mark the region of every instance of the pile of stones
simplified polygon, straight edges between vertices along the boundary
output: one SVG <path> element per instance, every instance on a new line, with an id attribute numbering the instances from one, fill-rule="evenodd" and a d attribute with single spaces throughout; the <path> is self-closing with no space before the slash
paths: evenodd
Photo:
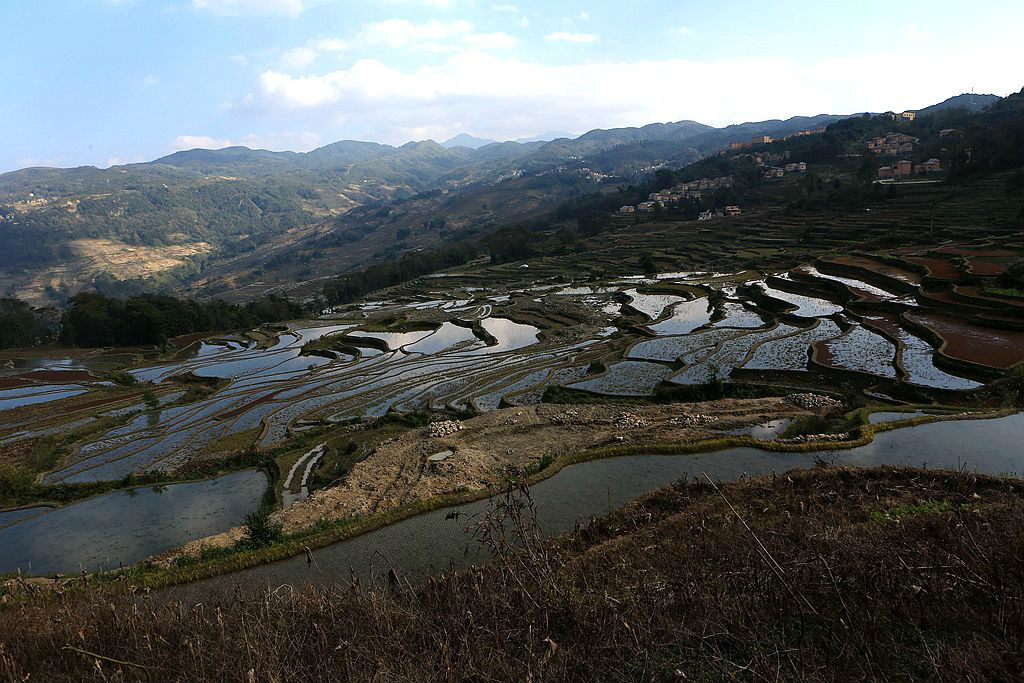
<path id="1" fill-rule="evenodd" d="M 624 412 L 615 417 L 613 424 L 616 429 L 634 429 L 643 428 L 649 426 L 650 421 L 644 418 L 628 412 Z"/>
<path id="2" fill-rule="evenodd" d="M 802 435 L 787 439 L 778 439 L 783 443 L 798 443 L 821 442 L 836 442 L 849 440 L 851 436 L 847 433 L 839 433 L 835 434 L 816 434 Z"/>
<path id="3" fill-rule="evenodd" d="M 810 393 L 797 393 L 786 396 L 785 400 L 790 403 L 799 407 L 807 409 L 825 408 L 827 410 L 832 410 L 842 408 L 843 404 L 842 402 L 827 396 Z"/>
<path id="4" fill-rule="evenodd" d="M 430 437 L 441 437 L 453 434 L 463 429 L 463 424 L 458 420 L 447 420 L 430 423 L 427 429 L 427 435 Z"/>
<path id="5" fill-rule="evenodd" d="M 718 417 L 706 414 L 696 413 L 694 414 L 684 414 L 678 417 L 673 418 L 668 422 L 675 426 L 702 426 L 718 422 Z"/>
<path id="6" fill-rule="evenodd" d="M 552 415 L 550 418 L 551 422 L 562 425 L 575 423 L 579 420 L 580 414 L 577 409 L 568 409 L 564 413 Z"/>

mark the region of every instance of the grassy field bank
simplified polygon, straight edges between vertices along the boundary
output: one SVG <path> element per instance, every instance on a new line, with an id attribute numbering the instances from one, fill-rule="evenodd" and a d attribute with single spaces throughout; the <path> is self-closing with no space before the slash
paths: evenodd
<path id="1" fill-rule="evenodd" d="M 479 542 L 493 551 L 497 559 L 485 567 L 411 587 L 398 579 L 378 588 L 351 586 L 230 597 L 221 604 L 177 605 L 109 586 L 87 594 L 41 595 L 0 609 L 0 672 L 6 680 L 22 680 L 27 673 L 42 680 L 496 680 L 565 681 L 624 680 L 1012 680 L 1022 667 L 1024 563 L 1024 483 L 961 473 L 891 468 L 864 470 L 823 467 L 717 487 L 703 481 L 683 482 L 646 497 L 570 535 L 543 543 L 532 528 L 529 501 L 520 494 L 500 498 L 476 532 Z"/>

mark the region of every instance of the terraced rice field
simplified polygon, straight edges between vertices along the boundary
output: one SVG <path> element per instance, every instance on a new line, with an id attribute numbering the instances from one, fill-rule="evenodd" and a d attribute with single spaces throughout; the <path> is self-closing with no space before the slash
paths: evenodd
<path id="1" fill-rule="evenodd" d="M 796 332 L 800 329 L 783 323 L 766 330 L 749 332 L 724 341 L 710 351 L 697 357 L 689 356 L 687 367 L 671 377 L 670 382 L 681 384 L 697 384 L 730 377 L 733 369 L 742 365 L 750 353 L 759 343 L 783 337 Z"/>
<path id="2" fill-rule="evenodd" d="M 749 359 L 742 367 L 754 370 L 783 370 L 806 371 L 811 347 L 818 342 L 832 339 L 843 333 L 835 322 L 829 319 L 821 319 L 810 329 L 784 337 L 765 341 L 759 345 Z"/>
<path id="3" fill-rule="evenodd" d="M 802 317 L 819 317 L 832 315 L 842 311 L 844 307 L 824 299 L 796 294 L 776 289 L 764 284 L 760 286 L 767 296 L 784 302 L 795 308 L 787 312 Z"/>
<path id="4" fill-rule="evenodd" d="M 900 364 L 905 372 L 907 382 L 915 385 L 950 390 L 971 390 L 984 386 L 980 382 L 948 373 L 935 365 L 933 347 L 924 339 L 906 330 L 900 323 L 898 316 L 886 314 L 867 318 L 866 323 L 881 330 L 898 339 L 901 344 L 899 355 Z"/>
<path id="5" fill-rule="evenodd" d="M 894 344 L 877 333 L 857 325 L 841 336 L 827 341 L 818 342 L 815 346 L 818 352 L 817 360 L 827 367 L 849 370 L 887 378 L 897 378 L 897 373 L 894 363 L 896 348 Z"/>
<path id="6" fill-rule="evenodd" d="M 949 357 L 998 368 L 1007 368 L 1024 360 L 1024 332 L 977 327 L 952 316 L 939 313 L 906 313 L 907 318 L 932 330 L 944 340 L 941 352 Z"/>
<path id="7" fill-rule="evenodd" d="M 712 324 L 717 327 L 752 328 L 765 326 L 765 319 L 755 311 L 748 308 L 740 302 L 734 301 L 727 301 L 722 305 L 721 310 L 724 317 Z"/>
<path id="8" fill-rule="evenodd" d="M 657 320 L 665 309 L 672 305 L 683 301 L 683 297 L 675 295 L 665 294 L 647 294 L 638 292 L 636 289 L 629 289 L 624 292 L 630 299 L 630 306 L 642 313 L 652 320 Z"/>
<path id="9" fill-rule="evenodd" d="M 815 278 L 837 282 L 846 285 L 853 293 L 868 299 L 875 298 L 882 300 L 896 300 L 909 305 L 915 305 L 913 298 L 879 287 L 855 278 L 835 275 L 824 273 L 813 266 L 802 266 L 798 269 L 801 274 Z"/>
<path id="10" fill-rule="evenodd" d="M 945 259 L 927 256 L 906 256 L 904 258 L 907 262 L 923 266 L 928 270 L 929 277 L 939 280 L 955 282 L 963 279 L 962 273 L 957 269 L 951 261 Z"/>
<path id="11" fill-rule="evenodd" d="M 570 388 L 585 390 L 604 394 L 626 396 L 636 396 L 649 395 L 659 383 L 672 373 L 671 368 L 664 365 L 641 361 L 627 360 L 611 365 L 606 372 L 596 377 L 569 385 Z"/>
<path id="12" fill-rule="evenodd" d="M 127 423 L 89 437 L 42 480 L 49 483 L 119 479 L 132 472 L 175 469 L 244 434 L 263 449 L 282 444 L 298 430 L 396 411 L 457 409 L 493 410 L 504 404 L 537 402 L 549 386 L 560 386 L 618 396 L 648 395 L 663 380 L 684 385 L 731 378 L 733 369 L 822 373 L 822 366 L 880 379 L 902 380 L 921 388 L 970 391 L 982 383 L 935 366 L 933 346 L 891 309 L 908 311 L 906 320 L 929 327 L 946 340 L 945 355 L 1002 369 L 1024 359 L 1024 333 L 976 327 L 961 317 L 922 309 L 912 297 L 852 277 L 824 273 L 810 264 L 782 277 L 792 288 L 756 272 L 675 270 L 650 277 L 629 277 L 572 285 L 560 273 L 531 273 L 531 283 L 514 271 L 517 284 L 501 293 L 480 288 L 492 278 L 472 276 L 433 279 L 426 295 L 405 284 L 377 301 L 338 312 L 339 319 L 289 325 L 268 343 L 237 338 L 199 341 L 172 361 L 132 369 L 133 376 L 158 387 L 158 407 L 151 411 L 137 400 L 108 408 L 103 414 L 127 418 Z M 64 424 L 51 413 L 37 426 L 28 418 L 4 422 L 2 415 L 38 401 L 56 403 L 96 389 L 90 383 L 52 382 L 0 387 L 0 446 L 52 433 L 101 415 L 70 415 Z M 839 283 L 859 296 L 848 306 L 889 306 L 884 310 L 846 310 L 840 302 L 800 290 L 831 291 L 828 287 L 806 287 L 818 281 Z M 745 297 L 752 283 L 808 325 L 786 324 Z M 215 392 L 186 405 L 176 404 L 184 391 L 174 383 L 188 377 L 220 381 Z M 879 277 L 899 278 L 899 268 L 868 257 L 850 257 L 847 266 L 877 267 Z M 412 314 L 418 325 L 390 332 L 382 320 L 405 320 Z M 680 287 L 681 294 L 650 293 L 639 290 L 651 284 Z M 43 369 L 85 372 L 61 360 L 38 364 Z M 588 375 L 587 367 L 599 358 L 608 370 Z M 872 325 L 900 343 L 897 366 L 897 345 L 872 329 Z M 719 291 L 723 297 L 698 296 L 707 289 Z M 323 353 L 303 352 L 314 341 Z M 22 383 L 21 375 L 9 375 L 4 381 Z M 643 337 L 638 324 L 655 336 Z M 807 363 L 812 350 L 818 365 Z"/>
<path id="13" fill-rule="evenodd" d="M 670 316 L 664 320 L 647 327 L 658 335 L 674 335 L 687 334 L 709 323 L 714 310 L 705 296 L 690 301 L 686 301 L 676 304 L 673 308 Z"/>

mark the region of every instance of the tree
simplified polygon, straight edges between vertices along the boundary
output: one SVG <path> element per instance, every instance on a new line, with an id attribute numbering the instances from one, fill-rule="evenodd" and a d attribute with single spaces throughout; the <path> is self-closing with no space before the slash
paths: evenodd
<path id="1" fill-rule="evenodd" d="M 863 184 L 871 184 L 877 176 L 878 164 L 877 155 L 869 150 L 865 150 L 861 156 L 861 163 L 857 173 L 857 177 Z"/>
<path id="2" fill-rule="evenodd" d="M 156 410 L 161 405 L 155 393 L 151 388 L 147 388 L 143 393 L 143 400 L 149 410 Z"/>
<path id="3" fill-rule="evenodd" d="M 37 336 L 37 322 L 34 312 L 26 303 L 16 299 L 2 298 L 0 302 L 0 348 L 25 347 L 30 346 L 34 343 Z"/>

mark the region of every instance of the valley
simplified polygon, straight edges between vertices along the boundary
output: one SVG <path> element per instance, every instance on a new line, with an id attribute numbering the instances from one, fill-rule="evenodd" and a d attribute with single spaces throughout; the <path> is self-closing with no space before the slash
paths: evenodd
<path id="1" fill-rule="evenodd" d="M 0 160 L 0 682 L 478 683 L 909 682 L 1019 680 L 1024 664 L 1024 104 L 1021 3 L 629 3 L 263 0 L 53 1 L 5 4 Z"/>
<path id="2" fill-rule="evenodd" d="M 137 563 L 140 581 L 177 581 L 282 556 L 439 505 L 494 495 L 511 476 L 542 480 L 566 465 L 603 456 L 751 448 L 810 461 L 807 451 L 832 451 L 841 463 L 845 449 L 868 447 L 876 436 L 871 412 L 907 411 L 909 424 L 1003 415 L 1019 398 L 1019 365 L 1024 359 L 1024 309 L 1011 297 L 991 296 L 991 283 L 1024 255 L 1020 234 L 995 213 L 977 224 L 992 177 L 953 193 L 925 185 L 907 190 L 866 212 L 793 218 L 771 206 L 709 221 L 654 220 L 611 228 L 587 251 L 500 263 L 471 262 L 380 290 L 364 300 L 330 307 L 307 319 L 237 331 L 175 338 L 164 348 L 75 350 L 47 358 L 43 351 L 3 353 L 0 425 L 6 490 L 0 540 L 20 548 L 24 538 L 61 538 L 88 506 L 124 506 L 123 518 L 143 495 L 157 516 L 138 519 L 168 532 L 139 542 L 141 527 L 127 526 L 107 544 L 79 535 L 61 557 L 26 551 L 1 570 L 92 571 Z M 268 548 L 248 549 L 238 510 L 258 508 L 263 500 L 279 508 L 271 516 L 287 539 Z M 914 229 L 913 220 L 928 222 L 928 235 L 913 246 L 871 247 L 871 235 Z M 161 492 L 182 492 L 198 515 L 182 519 L 159 503 Z M 245 488 L 227 483 L 244 475 Z"/>

